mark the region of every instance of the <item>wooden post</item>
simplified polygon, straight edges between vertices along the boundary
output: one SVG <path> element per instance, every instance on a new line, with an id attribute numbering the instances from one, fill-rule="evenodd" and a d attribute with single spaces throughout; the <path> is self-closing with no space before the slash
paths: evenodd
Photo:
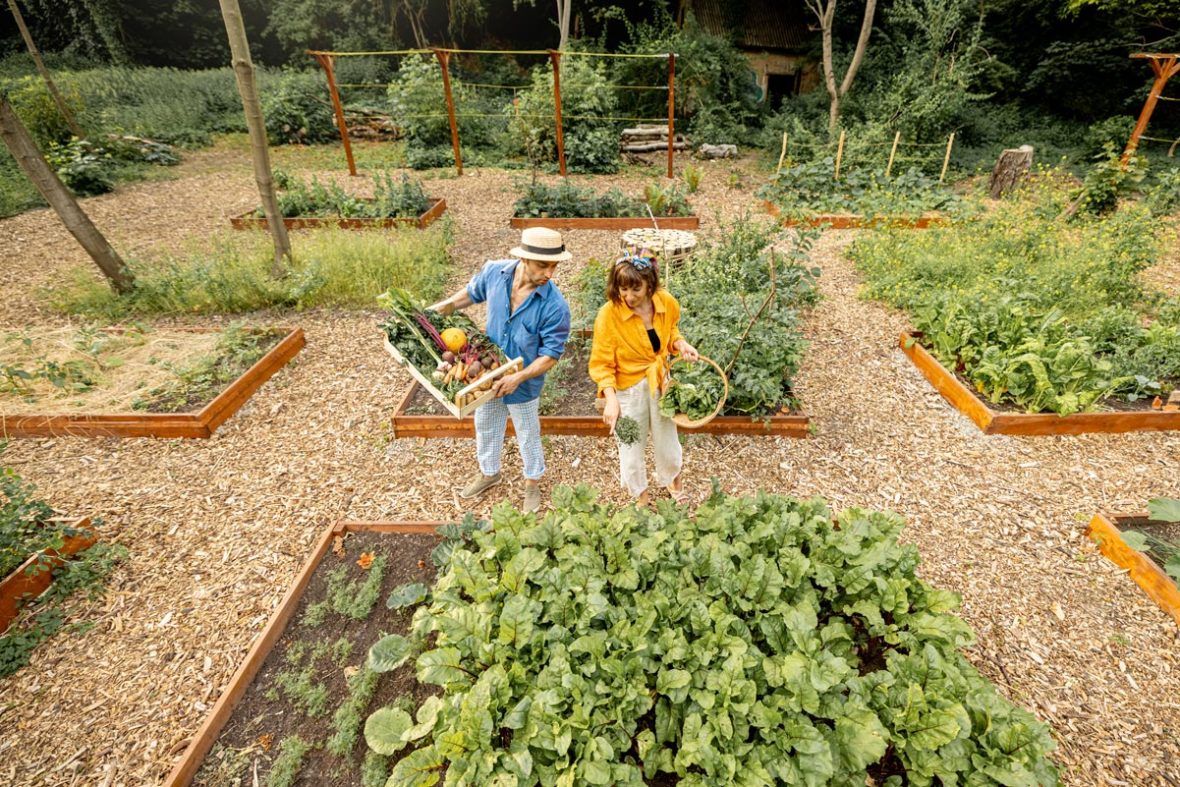
<path id="1" fill-rule="evenodd" d="M 65 102 L 43 61 L 15 0 L 8 0 L 8 4 L 22 37 L 38 71 L 42 78 L 52 98 L 74 136 L 81 139 L 84 135 Z"/>
<path id="2" fill-rule="evenodd" d="M 834 179 L 839 180 L 843 152 L 845 141 L 845 130 L 841 129 L 838 141 L 838 146 L 835 165 Z"/>
<path id="3" fill-rule="evenodd" d="M 788 136 L 787 132 L 785 130 L 783 134 L 781 150 L 776 169 L 776 175 L 781 171 L 787 150 Z"/>
<path id="4" fill-rule="evenodd" d="M 675 138 L 674 131 L 674 93 L 675 61 L 676 55 L 668 52 L 668 133 L 667 146 L 667 178 L 673 178 L 673 163 Z"/>
<path id="5" fill-rule="evenodd" d="M 334 66 L 332 56 L 318 52 L 310 52 L 325 72 L 339 132 L 342 140 L 350 175 L 356 176 L 357 172 L 351 146 L 350 139 L 334 75 Z"/>
<path id="6" fill-rule="evenodd" d="M 560 52 L 551 48 L 548 52 L 552 62 L 554 81 L 554 92 L 556 127 L 556 141 L 560 176 L 566 176 L 566 166 L 564 152 L 561 92 L 560 87 Z"/>
<path id="7" fill-rule="evenodd" d="M 949 136 L 946 150 L 940 174 L 939 182 L 943 184 L 948 167 L 954 140 L 955 132 L 951 132 Z"/>
<path id="8" fill-rule="evenodd" d="M 1121 166 L 1125 169 L 1131 155 L 1137 148 L 1140 139 L 1148 124 L 1150 118 L 1166 83 L 1170 77 L 1180 73 L 1180 54 L 1159 54 L 1135 53 L 1130 56 L 1134 59 L 1147 59 L 1155 75 L 1154 82 L 1129 140 L 1121 157 Z"/>
<path id="9" fill-rule="evenodd" d="M 434 52 L 440 63 L 442 74 L 446 101 L 451 133 L 454 157 L 458 175 L 463 175 L 459 136 L 450 81 L 449 74 L 449 52 L 435 48 Z"/>
<path id="10" fill-rule="evenodd" d="M 892 145 L 885 173 L 885 177 L 888 179 L 891 174 L 891 170 L 895 159 L 895 155 L 899 144 L 901 133 L 897 131 Z"/>
<path id="11" fill-rule="evenodd" d="M 74 197 L 66 188 L 52 168 L 45 161 L 30 135 L 9 103 L 6 94 L 0 90 L 0 134 L 21 169 L 58 215 L 66 227 L 99 267 L 116 294 L 124 294 L 134 290 L 135 280 L 122 259 L 83 211 Z"/>

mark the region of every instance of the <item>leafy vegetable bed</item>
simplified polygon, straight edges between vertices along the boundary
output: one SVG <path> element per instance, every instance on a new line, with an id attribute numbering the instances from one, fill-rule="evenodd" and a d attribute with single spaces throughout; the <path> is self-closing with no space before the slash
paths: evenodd
<path id="1" fill-rule="evenodd" d="M 1129 205 L 1106 218 L 1067 219 L 1068 194 L 1047 180 L 970 223 L 923 233 L 880 232 L 857 240 L 850 253 L 866 279 L 865 294 L 908 311 L 925 347 L 943 366 L 960 374 L 992 405 L 1013 405 L 1028 413 L 1055 413 L 1063 416 L 1101 408 L 1109 400 L 1132 402 L 1164 397 L 1180 383 L 1180 300 L 1144 289 L 1138 274 L 1159 259 L 1162 229 L 1145 208 Z"/>
<path id="2" fill-rule="evenodd" d="M 446 209 L 445 201 L 438 198 L 429 198 L 424 194 L 421 182 L 403 174 L 399 182 L 387 172 L 374 176 L 374 198 L 352 196 L 335 184 L 322 185 L 314 176 L 309 184 L 296 177 L 276 172 L 276 184 L 280 190 L 278 194 L 279 209 L 288 228 L 306 228 L 324 226 L 335 226 L 348 229 L 359 229 L 410 224 L 422 228 L 439 218 Z M 265 215 L 260 207 L 230 219 L 234 229 L 265 229 L 267 225 Z"/>
<path id="3" fill-rule="evenodd" d="M 678 186 L 662 187 L 652 183 L 646 187 L 643 199 L 631 198 L 615 187 L 600 195 L 591 188 L 579 188 L 566 179 L 556 186 L 535 182 L 526 186 L 523 194 L 514 205 L 513 227 L 545 226 L 567 228 L 626 229 L 650 224 L 649 208 L 662 229 L 696 229 L 699 225 L 699 217 L 691 215 L 691 209 L 684 194 Z"/>
<path id="4" fill-rule="evenodd" d="M 388 592 L 390 606 L 421 605 L 406 628 L 405 612 L 375 612 L 350 649 L 330 642 L 336 631 L 317 635 L 292 657 L 303 622 L 284 635 L 263 668 L 280 698 L 288 694 L 277 674 L 304 665 L 318 642 L 325 676 L 376 674 L 378 699 L 338 705 L 360 711 L 368 753 L 362 766 L 355 739 L 351 769 L 335 762 L 331 784 L 409 785 L 458 784 L 569 785 L 866 784 L 994 783 L 1048 785 L 1056 782 L 1049 731 L 1026 711 L 1009 704 L 958 650 L 972 641 L 970 629 L 953 614 L 958 598 L 916 578 L 917 549 L 897 542 L 903 523 L 896 515 L 851 509 L 833 517 L 821 500 L 802 501 L 771 495 L 734 499 L 715 492 L 692 516 L 666 501 L 655 511 L 602 506 L 591 489 L 555 489 L 554 511 L 539 519 L 499 505 L 489 526 L 471 521 L 441 529 L 444 540 L 432 553 L 442 566 L 432 586 L 410 584 Z M 203 773 L 249 774 L 254 758 L 268 784 L 291 784 L 303 766 L 324 774 L 326 725 L 285 746 L 279 736 L 308 723 L 306 707 L 293 698 L 286 709 L 245 706 L 221 735 L 223 748 L 206 758 Z M 383 543 L 344 544 L 345 556 L 337 564 L 364 586 L 355 545 L 377 553 L 367 571 L 377 568 Z M 403 581 L 425 582 L 424 569 L 408 568 L 413 552 L 391 552 L 390 571 L 403 570 Z M 329 580 L 319 579 L 321 590 L 300 603 L 300 621 L 317 621 L 316 604 L 331 593 Z M 355 712 L 332 714 L 330 701 L 320 719 L 349 717 L 348 730 L 361 729 Z M 288 679 L 297 696 L 314 696 L 310 680 Z M 245 695 L 266 698 L 268 678 L 262 676 Z M 191 755 L 173 773 L 173 784 L 184 783 Z M 372 642 L 363 667 L 356 659 L 363 638 Z M 195 745 L 217 734 L 219 725 L 208 726 Z M 341 592 L 344 599 L 373 596 L 372 592 Z M 268 648 L 274 642 L 273 626 L 261 638 Z M 402 631 L 372 641 L 379 629 Z M 236 680 L 226 698 L 243 690 Z M 394 678 L 388 692 L 381 674 Z"/>

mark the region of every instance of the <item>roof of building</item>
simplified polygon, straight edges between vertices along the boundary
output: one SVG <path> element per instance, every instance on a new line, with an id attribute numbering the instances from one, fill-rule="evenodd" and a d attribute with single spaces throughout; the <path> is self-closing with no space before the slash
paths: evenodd
<path id="1" fill-rule="evenodd" d="M 687 4 L 704 30 L 714 34 L 731 36 L 738 48 L 793 50 L 805 49 L 814 35 L 808 27 L 816 21 L 800 0 L 738 0 L 734 3 L 723 0 L 688 0 Z"/>

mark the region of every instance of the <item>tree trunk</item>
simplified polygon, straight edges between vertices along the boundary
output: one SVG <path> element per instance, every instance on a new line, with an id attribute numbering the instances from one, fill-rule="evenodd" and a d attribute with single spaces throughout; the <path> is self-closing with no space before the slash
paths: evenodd
<path id="1" fill-rule="evenodd" d="M 45 65 L 25 23 L 15 0 L 8 0 L 8 5 L 12 13 L 22 37 L 39 73 L 44 81 L 51 96 L 74 136 L 81 139 L 84 135 L 65 102 Z"/>
<path id="2" fill-rule="evenodd" d="M 0 134 L 19 166 L 57 214 L 67 228 L 96 263 L 116 294 L 125 294 L 134 289 L 135 281 L 122 259 L 82 210 L 77 201 L 46 162 L 28 132 L 11 106 L 4 93 L 0 92 Z"/>
<path id="3" fill-rule="evenodd" d="M 866 0 L 861 29 L 853 57 L 838 87 L 834 68 L 832 30 L 837 0 L 817 0 L 805 0 L 807 7 L 819 19 L 822 35 L 822 67 L 825 84 L 830 100 L 829 123 L 829 134 L 834 135 L 839 125 L 841 102 L 848 92 L 863 60 L 872 29 L 872 22 L 875 12 L 876 0 Z"/>
<path id="4" fill-rule="evenodd" d="M 1024 145 L 1017 149 L 1009 149 L 1003 150 L 995 166 L 989 182 L 989 194 L 994 199 L 998 199 L 1011 190 L 1026 176 L 1030 169 L 1033 160 L 1034 148 L 1028 145 Z"/>
<path id="5" fill-rule="evenodd" d="M 560 33 L 558 51 L 564 51 L 567 45 L 569 34 L 571 14 L 571 6 L 572 0 L 555 0 L 557 7 L 558 20 Z"/>
<path id="6" fill-rule="evenodd" d="M 243 104 L 251 145 L 254 172 L 264 211 L 275 246 L 271 273 L 274 278 L 280 278 L 287 274 L 287 264 L 292 256 L 288 234 L 278 207 L 270 165 L 265 124 L 254 78 L 254 70 L 238 0 L 219 0 L 231 51 L 232 63 Z"/>

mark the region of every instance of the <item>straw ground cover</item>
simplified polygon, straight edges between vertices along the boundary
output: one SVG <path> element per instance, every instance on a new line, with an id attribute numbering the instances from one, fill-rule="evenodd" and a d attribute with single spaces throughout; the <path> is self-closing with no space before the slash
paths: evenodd
<path id="1" fill-rule="evenodd" d="M 112 330 L 89 326 L 7 332 L 0 337 L 0 412 L 6 415 L 74 413 L 175 412 L 198 409 L 249 368 L 283 336 L 281 331 L 251 330 L 236 324 L 222 331 L 161 330 L 138 324 Z"/>
<path id="2" fill-rule="evenodd" d="M 0 686 L 0 779 L 13 784 L 154 784 L 167 772 L 220 693 L 326 524 L 342 518 L 448 520 L 523 496 L 519 456 L 510 442 L 505 452 L 505 482 L 472 505 L 456 499 L 454 488 L 476 471 L 472 440 L 389 440 L 389 418 L 410 378 L 388 359 L 375 327 L 380 315 L 315 309 L 299 315 L 308 343 L 297 366 L 286 368 L 210 441 L 23 440 L 12 443 L 6 459 L 61 509 L 101 513 L 101 535 L 129 545 L 131 556 L 113 575 L 110 594 L 90 612 L 97 626 L 81 641 L 62 637 Z M 699 491 L 715 475 L 728 493 L 749 494 L 761 488 L 803 498 L 822 494 L 833 507 L 893 508 L 909 523 L 902 539 L 920 548 L 922 580 L 963 595 L 962 617 L 979 635 L 965 657 L 1007 696 L 1053 728 L 1064 785 L 1151 784 L 1180 779 L 1175 682 L 1180 666 L 1175 624 L 1087 542 L 1084 524 L 1094 510 L 1139 510 L 1150 497 L 1180 497 L 1180 481 L 1168 467 L 1180 452 L 1180 435 L 1166 433 L 1037 438 L 984 436 L 940 398 L 895 347 L 907 315 L 856 296 L 862 281 L 843 253 L 854 232 L 824 234 L 811 253 L 823 299 L 803 322 L 809 347 L 794 384 L 818 428 L 812 440 L 731 437 L 686 440 L 687 481 Z M 248 158 L 216 148 L 181 163 L 177 180 L 123 189 L 83 203 L 120 249 L 176 252 L 191 239 L 215 234 L 231 213 L 247 211 L 257 200 Z M 14 253 L 0 264 L 0 324 L 6 330 L 57 320 L 34 298 L 37 289 L 93 266 L 44 210 L 0 222 L 0 242 Z M 514 196 L 511 172 L 475 170 L 461 178 L 425 177 L 427 191 L 447 200 L 457 226 L 448 288 L 461 286 L 486 259 L 504 257 L 520 236 L 507 225 Z M 615 447 L 606 439 L 561 437 L 546 440 L 546 493 L 558 482 L 591 482 L 620 504 Z M 704 161 L 704 177 L 695 198 L 705 237 L 716 232 L 717 219 L 760 210 L 759 201 L 738 184 L 757 182 L 756 164 Z M 620 241 L 612 232 L 563 232 L 575 261 L 559 266 L 556 281 L 568 293 L 585 259 L 611 259 Z M 638 190 L 653 174 L 587 178 L 597 189 Z M 1180 280 L 1175 256 L 1144 274 L 1160 282 Z M 310 167 L 301 174 L 330 178 L 338 173 Z"/>

